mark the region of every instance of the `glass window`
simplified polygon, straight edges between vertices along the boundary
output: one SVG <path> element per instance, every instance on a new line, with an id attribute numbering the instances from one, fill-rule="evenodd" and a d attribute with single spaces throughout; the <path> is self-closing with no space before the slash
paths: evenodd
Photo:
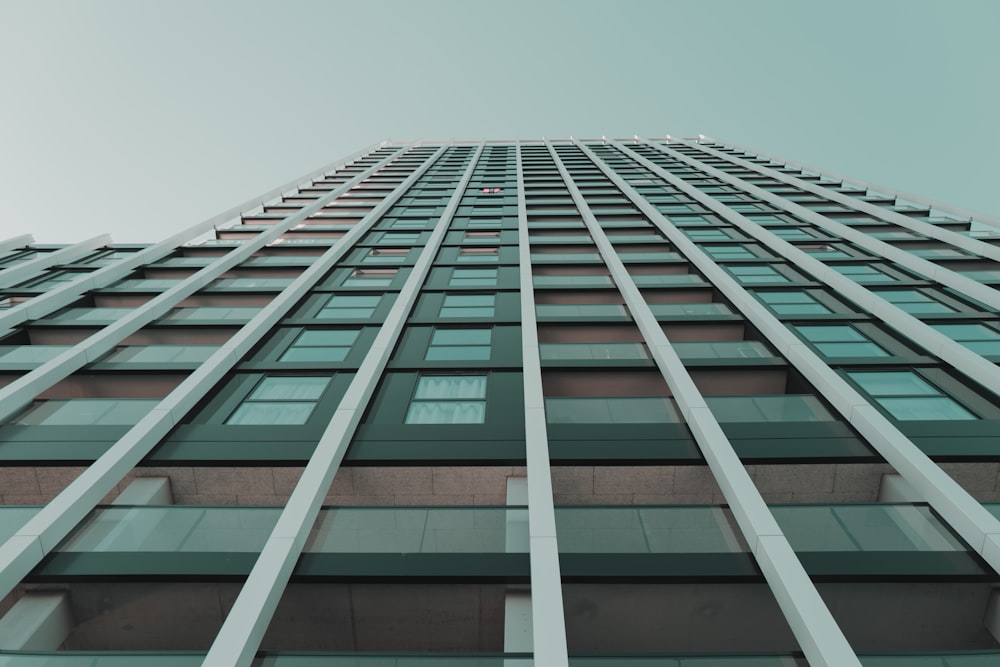
<path id="1" fill-rule="evenodd" d="M 280 357 L 279 361 L 298 362 L 305 362 L 344 361 L 361 330 L 353 329 L 347 330 L 309 330 L 303 331 Z"/>
<path id="2" fill-rule="evenodd" d="M 491 353 L 491 346 L 492 329 L 437 329 L 433 333 L 429 347 L 425 357 L 426 360 L 489 360 Z"/>
<path id="3" fill-rule="evenodd" d="M 159 401 L 155 399 L 73 399 L 69 400 L 51 400 L 38 402 L 17 418 L 14 423 L 25 425 L 46 425 L 69 426 L 94 425 L 113 426 L 129 426 L 137 424 Z"/>
<path id="4" fill-rule="evenodd" d="M 444 296 L 443 304 L 440 313 L 441 317 L 470 318 L 475 317 L 493 317 L 494 310 L 495 295 L 491 294 L 449 294 Z"/>
<path id="5" fill-rule="evenodd" d="M 732 237 L 725 231 L 718 229 L 689 229 L 683 231 L 691 240 L 700 241 L 731 240 Z"/>
<path id="6" fill-rule="evenodd" d="M 392 244 L 409 245 L 414 245 L 419 242 L 421 234 L 416 232 L 412 233 L 403 233 L 390 232 L 382 234 L 378 242 L 381 244 L 394 245 Z"/>
<path id="7" fill-rule="evenodd" d="M 912 371 L 887 371 L 885 372 L 852 372 L 847 374 L 851 378 L 894 418 L 901 421 L 942 420 L 972 420 L 978 418 L 947 395 Z"/>
<path id="8" fill-rule="evenodd" d="M 403 263 L 406 259 L 410 251 L 410 248 L 376 248 L 371 250 L 362 260 L 364 264 L 396 264 Z"/>
<path id="9" fill-rule="evenodd" d="M 770 230 L 774 235 L 782 239 L 787 240 L 813 239 L 815 237 L 809 233 L 799 228 L 793 227 Z"/>
<path id="10" fill-rule="evenodd" d="M 227 424 L 242 425 L 279 425 L 306 424 L 317 402 L 329 382 L 329 377 L 315 377 L 274 376 L 263 378 L 226 421 Z"/>
<path id="11" fill-rule="evenodd" d="M 427 228 L 428 220 L 416 218 L 399 218 L 392 221 L 390 227 L 395 230 L 398 229 L 417 229 L 421 230 Z"/>
<path id="12" fill-rule="evenodd" d="M 589 423 L 677 423 L 682 421 L 671 399 L 664 397 L 561 397 L 545 399 L 546 421 L 552 424 Z"/>
<path id="13" fill-rule="evenodd" d="M 381 299 L 381 295 L 333 295 L 315 317 L 319 319 L 337 319 L 368 318 L 372 316 Z"/>
<path id="14" fill-rule="evenodd" d="M 122 346 L 102 361 L 120 363 L 201 363 L 207 360 L 219 347 L 208 345 L 150 345 L 148 346 Z"/>
<path id="15" fill-rule="evenodd" d="M 831 313 L 830 309 L 816 300 L 813 296 L 806 292 L 779 291 L 781 292 L 757 292 L 756 296 L 771 308 L 775 313 L 783 315 L 806 315 Z"/>
<path id="16" fill-rule="evenodd" d="M 342 285 L 348 287 L 386 287 L 390 286 L 398 271 L 397 269 L 356 269 L 343 281 Z"/>
<path id="17" fill-rule="evenodd" d="M 889 283 L 896 282 L 896 278 L 887 274 L 868 264 L 838 264 L 832 266 L 832 268 L 855 282 L 860 284 Z"/>
<path id="18" fill-rule="evenodd" d="M 877 289 L 873 292 L 910 314 L 927 314 L 956 312 L 952 308 L 936 301 L 928 295 L 916 290 L 899 290 Z"/>
<path id="19" fill-rule="evenodd" d="M 980 324 L 930 324 L 931 327 L 980 355 L 1000 355 L 1000 332 Z"/>
<path id="20" fill-rule="evenodd" d="M 803 245 L 797 247 L 804 252 L 816 259 L 820 260 L 851 259 L 850 255 L 830 245 Z"/>
<path id="21" fill-rule="evenodd" d="M 493 268 L 483 269 L 465 269 L 457 268 L 452 271 L 449 286 L 497 286 L 498 269 Z"/>
<path id="22" fill-rule="evenodd" d="M 752 265 L 733 265 L 724 267 L 741 283 L 787 283 L 792 281 L 787 277 L 771 266 Z"/>
<path id="23" fill-rule="evenodd" d="M 412 400 L 404 420 L 408 424 L 470 424 L 485 423 L 486 387 L 487 379 L 485 375 L 463 375 L 461 376 L 422 376 L 419 380 Z"/>
<path id="24" fill-rule="evenodd" d="M 494 262 L 498 261 L 498 256 L 499 249 L 496 247 L 464 247 L 459 249 L 457 260 L 463 262 L 474 262 L 478 261 L 489 262 Z"/>
<path id="25" fill-rule="evenodd" d="M 799 326 L 795 327 L 819 352 L 828 357 L 880 357 L 889 356 L 889 353 L 850 325 L 830 325 L 828 326 Z"/>
<path id="26" fill-rule="evenodd" d="M 704 251 L 715 260 L 720 261 L 736 259 L 758 259 L 758 256 L 745 246 L 739 245 L 710 245 L 702 247 Z"/>

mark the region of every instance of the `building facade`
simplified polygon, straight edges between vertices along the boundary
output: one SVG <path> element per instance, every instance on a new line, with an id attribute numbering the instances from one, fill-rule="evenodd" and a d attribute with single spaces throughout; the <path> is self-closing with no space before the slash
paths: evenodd
<path id="1" fill-rule="evenodd" d="M 372 667 L 850 667 L 979 667 L 1000 664 L 1000 368 L 1000 220 L 836 176 L 710 138 L 382 143 L 260 196 L 157 244 L 126 246 L 103 236 L 71 246 L 42 246 L 21 235 L 0 244 L 0 666 L 222 665 Z"/>

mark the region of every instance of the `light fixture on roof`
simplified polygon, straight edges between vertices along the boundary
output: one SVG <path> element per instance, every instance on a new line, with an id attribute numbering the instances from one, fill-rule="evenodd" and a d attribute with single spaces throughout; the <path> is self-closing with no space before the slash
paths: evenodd
<path id="1" fill-rule="evenodd" d="M 607 141 L 606 136 L 602 135 L 601 140 L 602 138 L 602 144 L 606 145 Z"/>
<path id="2" fill-rule="evenodd" d="M 638 135 L 634 135 L 633 140 L 634 138 L 634 144 L 638 144 L 639 143 L 639 139 Z"/>
<path id="3" fill-rule="evenodd" d="M 666 137 L 666 143 L 670 143 L 672 138 L 671 139 L 671 135 L 667 134 Z"/>

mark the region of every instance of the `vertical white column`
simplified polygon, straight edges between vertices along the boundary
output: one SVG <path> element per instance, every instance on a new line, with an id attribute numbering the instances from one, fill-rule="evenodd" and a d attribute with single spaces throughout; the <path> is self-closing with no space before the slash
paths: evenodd
<path id="1" fill-rule="evenodd" d="M 531 603 L 535 664 L 556 667 L 568 666 L 568 655 L 551 475 L 534 297 L 521 145 L 516 145 L 517 174 L 519 275 L 521 306 L 521 331 L 523 374 L 531 579 Z"/>

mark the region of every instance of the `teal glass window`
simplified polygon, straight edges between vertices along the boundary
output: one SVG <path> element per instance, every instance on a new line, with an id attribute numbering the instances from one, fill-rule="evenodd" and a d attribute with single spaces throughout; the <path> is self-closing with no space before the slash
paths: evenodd
<path id="1" fill-rule="evenodd" d="M 160 402 L 155 399 L 72 399 L 70 400 L 50 400 L 38 402 L 16 418 L 14 423 L 25 425 L 70 426 L 96 425 L 101 426 L 131 426 L 136 424 Z"/>
<path id="2" fill-rule="evenodd" d="M 1000 332 L 983 324 L 931 324 L 931 327 L 980 355 L 1000 355 Z"/>
<path id="3" fill-rule="evenodd" d="M 341 284 L 346 287 L 389 287 L 398 273 L 398 269 L 356 269 Z"/>
<path id="4" fill-rule="evenodd" d="M 816 349 L 827 357 L 879 357 L 890 356 L 888 352 L 850 325 L 829 325 L 827 326 L 799 326 L 795 327 L 804 338 L 813 344 Z"/>
<path id="5" fill-rule="evenodd" d="M 491 355 L 491 349 L 492 329 L 438 329 L 433 332 L 425 358 L 427 360 L 488 360 Z"/>
<path id="6" fill-rule="evenodd" d="M 459 249 L 457 261 L 462 262 L 497 262 L 499 258 L 499 247 L 463 247 Z"/>
<path id="7" fill-rule="evenodd" d="M 498 275 L 498 269 L 493 268 L 481 269 L 467 269 L 457 268 L 452 271 L 449 286 L 458 287 L 465 287 L 496 286 Z"/>
<path id="8" fill-rule="evenodd" d="M 886 371 L 884 372 L 852 372 L 847 375 L 853 380 L 895 419 L 902 421 L 944 420 L 973 420 L 978 418 L 953 399 L 912 371 Z"/>
<path id="9" fill-rule="evenodd" d="M 815 237 L 809 233 L 797 227 L 790 227 L 771 230 L 774 235 L 785 240 L 803 240 L 814 239 Z"/>
<path id="10" fill-rule="evenodd" d="M 417 218 L 399 218 L 392 221 L 390 227 L 395 230 L 408 229 L 415 229 L 422 230 L 426 228 L 429 220 Z"/>
<path id="11" fill-rule="evenodd" d="M 692 241 L 722 241 L 731 240 L 732 238 L 728 233 L 720 229 L 691 229 L 683 231 Z"/>
<path id="12" fill-rule="evenodd" d="M 782 291 L 778 292 L 759 292 L 755 293 L 757 297 L 771 308 L 776 313 L 782 315 L 806 315 L 830 313 L 832 311 L 808 293 L 803 291 Z"/>
<path id="13" fill-rule="evenodd" d="M 253 307 L 225 307 L 201 306 L 199 307 L 182 307 L 174 309 L 165 319 L 169 320 L 210 321 L 217 320 L 240 321 L 248 321 L 259 312 L 259 308 Z"/>
<path id="14" fill-rule="evenodd" d="M 440 317 L 468 318 L 491 317 L 494 315 L 495 294 L 449 294 L 444 296 L 443 303 L 440 312 Z"/>
<path id="15" fill-rule="evenodd" d="M 120 347 L 103 361 L 118 363 L 201 363 L 207 360 L 219 347 L 208 345 L 150 345 L 148 346 L 128 346 Z"/>
<path id="16" fill-rule="evenodd" d="M 874 289 L 874 293 L 892 303 L 906 312 L 912 314 L 931 314 L 956 312 L 953 308 L 939 302 L 922 292 L 915 290 L 902 290 Z"/>
<path id="17" fill-rule="evenodd" d="M 329 377 L 301 376 L 272 376 L 263 378 L 225 422 L 229 425 L 294 425 L 305 424 L 311 415 L 316 403 L 329 382 Z"/>
<path id="18" fill-rule="evenodd" d="M 457 376 L 423 376 L 419 378 L 417 386 L 404 420 L 408 424 L 476 424 L 485 422 L 487 377 L 483 375 L 461 375 Z"/>
<path id="19" fill-rule="evenodd" d="M 46 271 L 41 278 L 34 278 L 17 285 L 15 289 L 30 289 L 35 290 L 52 288 L 67 282 L 70 282 L 86 274 L 82 272 L 66 271 Z"/>
<path id="20" fill-rule="evenodd" d="M 551 424 L 596 423 L 681 423 L 682 419 L 673 404 L 671 399 L 663 397 L 556 397 L 545 399 L 546 421 Z"/>
<path id="21" fill-rule="evenodd" d="M 374 264 L 400 264 L 406 261 L 410 251 L 410 248 L 390 248 L 377 248 L 371 249 L 367 255 L 363 258 L 362 262 L 367 265 Z"/>
<path id="22" fill-rule="evenodd" d="M 758 284 L 767 283 L 771 284 L 776 283 L 788 283 L 792 280 L 771 266 L 757 265 L 733 265 L 724 267 L 740 282 L 744 284 L 753 283 Z"/>
<path id="23" fill-rule="evenodd" d="M 336 362 L 345 360 L 361 330 L 353 329 L 346 330 L 309 330 L 303 331 L 280 357 L 279 361 L 296 362 Z"/>
<path id="24" fill-rule="evenodd" d="M 390 232 L 382 234 L 378 242 L 379 244 L 394 245 L 415 245 L 420 241 L 421 234 L 417 232 L 412 233 Z"/>
<path id="25" fill-rule="evenodd" d="M 721 261 L 739 259 L 759 259 L 758 256 L 745 246 L 739 245 L 709 245 L 702 248 L 710 256 L 717 261 Z"/>
<path id="26" fill-rule="evenodd" d="M 319 319 L 364 319 L 372 316 L 381 299 L 381 295 L 333 295 L 315 317 Z"/>
<path id="27" fill-rule="evenodd" d="M 797 247 L 801 250 L 817 260 L 851 259 L 852 256 L 830 245 L 805 245 Z"/>
<path id="28" fill-rule="evenodd" d="M 890 283 L 896 282 L 897 278 L 889 275 L 868 264 L 839 264 L 831 266 L 833 269 L 857 283 L 862 284 L 867 284 Z"/>

